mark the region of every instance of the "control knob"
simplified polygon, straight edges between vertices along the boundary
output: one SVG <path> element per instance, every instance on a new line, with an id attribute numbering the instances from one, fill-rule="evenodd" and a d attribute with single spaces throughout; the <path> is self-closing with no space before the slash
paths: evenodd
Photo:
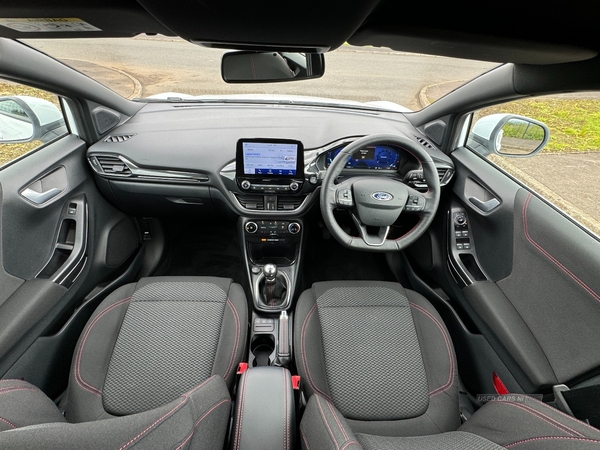
<path id="1" fill-rule="evenodd" d="M 467 220 L 465 214 L 456 214 L 454 219 L 456 224 L 460 226 L 466 225 Z"/>
<path id="2" fill-rule="evenodd" d="M 241 185 L 242 189 L 246 190 L 250 189 L 251 185 L 251 183 L 247 180 L 243 180 L 241 183 Z"/>
<path id="3" fill-rule="evenodd" d="M 294 181 L 290 183 L 289 188 L 292 192 L 296 192 L 299 188 L 300 187 L 298 182 L 296 182 Z"/>
<path id="4" fill-rule="evenodd" d="M 245 229 L 247 233 L 251 234 L 256 233 L 256 232 L 258 229 L 258 225 L 254 222 L 250 221 L 245 224 Z"/>
<path id="5" fill-rule="evenodd" d="M 301 229 L 301 225 L 297 222 L 291 222 L 288 226 L 288 231 L 292 234 L 297 234 L 299 233 Z"/>

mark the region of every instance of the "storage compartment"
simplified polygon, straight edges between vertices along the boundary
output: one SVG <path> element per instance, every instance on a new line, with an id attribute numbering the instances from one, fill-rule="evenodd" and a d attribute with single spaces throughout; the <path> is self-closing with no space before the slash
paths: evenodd
<path id="1" fill-rule="evenodd" d="M 242 375 L 239 384 L 232 438 L 233 443 L 232 448 L 240 450 L 249 449 L 289 449 L 294 447 L 295 441 L 295 417 L 294 394 L 292 387 L 291 375 L 288 370 L 280 367 L 255 367 L 249 369 Z"/>
<path id="2" fill-rule="evenodd" d="M 199 214 L 203 215 L 216 213 L 213 205 L 208 186 L 204 186 L 162 183 L 122 181 L 110 180 L 108 188 L 114 197 L 125 210 L 132 214 L 141 216 L 148 215 L 159 217 L 174 214 Z M 103 184 L 99 184 L 100 189 L 104 192 Z"/>

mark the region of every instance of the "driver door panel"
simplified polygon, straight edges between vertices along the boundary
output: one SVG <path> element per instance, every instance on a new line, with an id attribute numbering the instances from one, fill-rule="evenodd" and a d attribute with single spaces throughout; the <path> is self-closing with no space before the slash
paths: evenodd
<path id="1" fill-rule="evenodd" d="M 470 314 L 490 343 L 495 343 L 496 348 L 525 392 L 536 392 L 558 383 L 574 383 L 593 375 L 600 366 L 600 348 L 597 344 L 597 325 L 600 321 L 600 279 L 596 276 L 600 269 L 600 243 L 577 225 L 483 159 L 466 149 L 461 148 L 452 153 L 457 173 L 453 188 L 448 224 L 448 260 L 451 273 L 463 294 L 464 310 Z M 471 244 L 469 249 L 458 249 L 455 216 L 461 210 L 466 216 Z M 472 201 L 475 183 L 478 188 L 481 201 L 496 199 L 499 204 L 487 211 Z M 479 269 L 483 277 L 472 274 Z"/>

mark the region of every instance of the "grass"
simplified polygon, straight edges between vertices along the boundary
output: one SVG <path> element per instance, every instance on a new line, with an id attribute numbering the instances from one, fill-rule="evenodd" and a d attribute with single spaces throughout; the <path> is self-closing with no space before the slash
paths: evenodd
<path id="1" fill-rule="evenodd" d="M 581 152 L 600 151 L 600 100 L 590 99 L 577 99 L 545 98 L 541 99 L 524 100 L 498 105 L 478 111 L 476 118 L 495 113 L 512 113 L 536 119 L 546 124 L 550 130 L 550 139 L 543 152 Z"/>
<path id="2" fill-rule="evenodd" d="M 4 82 L 0 84 L 0 97 L 7 96 L 30 96 L 44 99 L 53 103 L 60 108 L 57 96 L 48 92 L 19 84 Z M 4 144 L 0 143 L 0 166 L 5 164 L 30 151 L 36 148 L 43 143 L 40 141 L 32 141 L 32 142 L 12 144 Z"/>

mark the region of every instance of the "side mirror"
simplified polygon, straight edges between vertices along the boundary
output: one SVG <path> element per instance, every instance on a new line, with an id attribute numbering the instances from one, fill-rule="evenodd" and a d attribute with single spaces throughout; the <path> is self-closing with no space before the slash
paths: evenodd
<path id="1" fill-rule="evenodd" d="M 549 140 L 550 132 L 547 126 L 543 123 L 527 117 L 510 114 L 492 114 L 479 119 L 473 127 L 468 137 L 467 146 L 484 156 L 494 153 L 507 157 L 530 157 L 542 150 Z"/>
<path id="2" fill-rule="evenodd" d="M 248 83 L 277 82 L 319 78 L 324 74 L 324 55 L 316 53 L 265 52 L 250 51 L 226 52 L 222 58 L 221 70 L 223 80 L 228 83 Z"/>
<path id="3" fill-rule="evenodd" d="M 0 143 L 24 143 L 37 140 L 47 142 L 66 133 L 67 129 L 62 113 L 58 107 L 49 101 L 34 97 L 24 96 L 9 96 L 0 98 Z"/>

